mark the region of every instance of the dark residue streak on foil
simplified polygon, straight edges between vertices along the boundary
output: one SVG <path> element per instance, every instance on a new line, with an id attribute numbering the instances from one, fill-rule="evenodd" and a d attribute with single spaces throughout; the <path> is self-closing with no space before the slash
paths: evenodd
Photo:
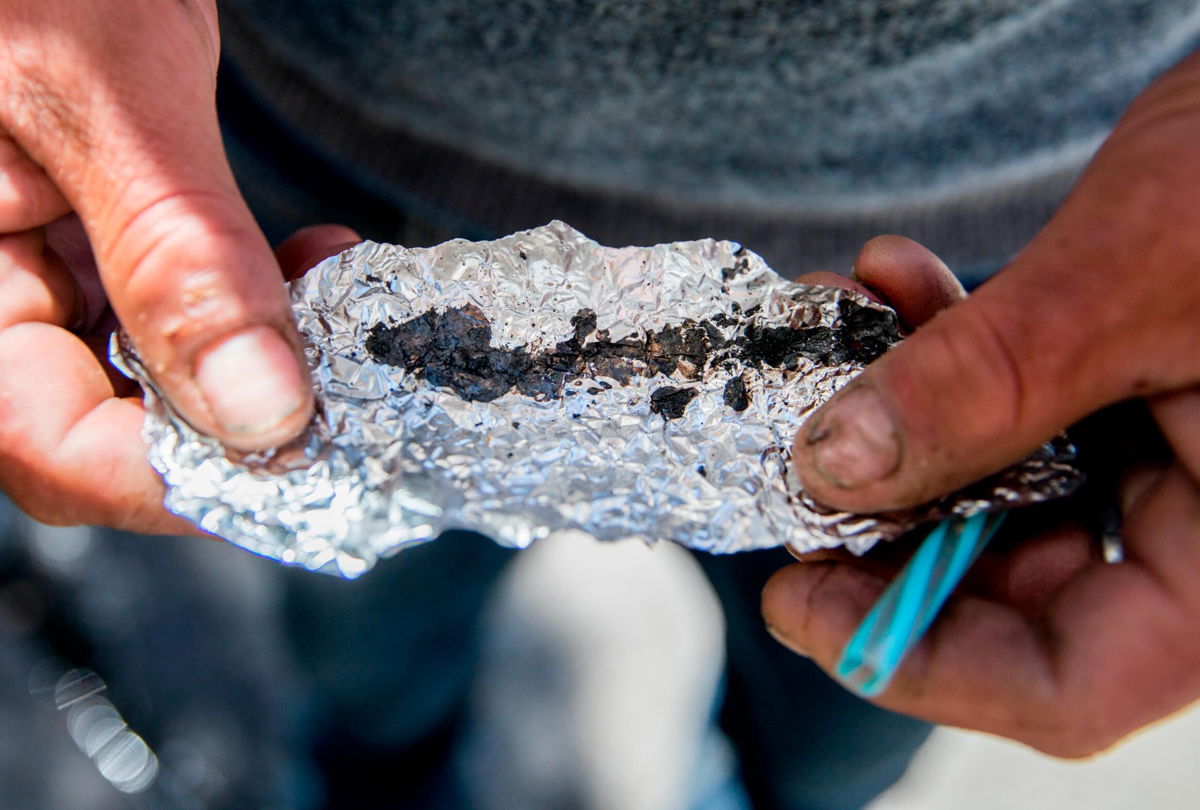
<path id="1" fill-rule="evenodd" d="M 839 314 L 838 329 L 821 326 L 795 329 L 784 326 L 760 327 L 751 319 L 735 342 L 739 348 L 738 356 L 749 363 L 778 368 L 795 369 L 801 357 L 826 365 L 853 362 L 865 365 L 874 361 L 898 340 L 897 323 L 894 313 L 862 306 L 848 299 L 838 301 Z"/>
<path id="2" fill-rule="evenodd" d="M 740 375 L 728 380 L 723 390 L 723 400 L 725 405 L 738 412 L 744 411 L 749 405 L 750 399 L 744 376 Z"/>
<path id="3" fill-rule="evenodd" d="M 670 386 L 662 386 L 651 392 L 650 410 L 664 417 L 667 420 L 682 418 L 688 404 L 698 395 L 695 389 Z"/>
<path id="4" fill-rule="evenodd" d="M 377 324 L 369 330 L 366 347 L 375 359 L 422 375 L 432 386 L 449 388 L 464 400 L 490 402 L 515 388 L 522 394 L 539 400 L 556 399 L 575 393 L 566 387 L 577 380 L 607 378 L 626 385 L 632 378 L 674 374 L 686 380 L 700 380 L 707 369 L 734 358 L 750 365 L 795 370 L 803 357 L 819 363 L 872 362 L 897 340 L 895 315 L 844 299 L 839 302 L 839 327 L 758 327 L 751 316 L 744 319 L 742 329 L 731 340 L 717 327 L 730 322 L 686 321 L 647 333 L 645 337 L 612 341 L 604 330 L 597 330 L 597 315 L 590 309 L 579 310 L 571 320 L 575 333 L 548 351 L 532 353 L 523 347 L 507 349 L 493 347 L 491 323 L 475 306 L 428 311 L 399 325 Z M 679 418 L 697 391 L 666 386 L 653 391 L 650 408 L 668 419 Z M 743 377 L 730 379 L 723 393 L 724 403 L 736 412 L 745 410 L 749 402 Z"/>

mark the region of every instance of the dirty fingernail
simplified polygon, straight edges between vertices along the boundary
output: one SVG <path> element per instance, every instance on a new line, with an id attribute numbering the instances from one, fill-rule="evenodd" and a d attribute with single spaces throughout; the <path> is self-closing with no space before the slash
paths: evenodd
<path id="1" fill-rule="evenodd" d="M 806 432 L 806 443 L 811 447 L 814 469 L 834 486 L 846 489 L 861 487 L 883 480 L 899 467 L 901 456 L 900 439 L 893 420 L 878 393 L 870 387 L 863 386 L 848 390 L 838 397 Z"/>
<path id="2" fill-rule="evenodd" d="M 306 380 L 302 376 L 292 349 L 274 328 L 260 325 L 246 328 L 220 341 L 202 354 L 196 365 L 196 381 L 216 420 L 229 433 L 247 437 L 267 432 L 277 427 L 306 403 Z"/>

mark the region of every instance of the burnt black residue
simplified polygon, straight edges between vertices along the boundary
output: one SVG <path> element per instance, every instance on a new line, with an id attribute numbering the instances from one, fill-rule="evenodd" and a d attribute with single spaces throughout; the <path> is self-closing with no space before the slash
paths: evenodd
<path id="1" fill-rule="evenodd" d="M 741 342 L 741 357 L 752 363 L 771 367 L 793 369 L 798 367 L 800 359 L 827 360 L 834 351 L 834 331 L 824 326 L 795 329 L 784 326 L 759 327 L 752 325 L 744 331 Z"/>
<path id="2" fill-rule="evenodd" d="M 453 389 L 462 398 L 471 401 L 490 401 L 508 392 L 533 367 L 533 357 L 523 349 L 508 350 L 491 347 L 491 324 L 475 306 L 437 312 L 430 310 L 411 320 L 392 326 L 377 324 L 368 334 L 366 348 L 377 360 L 413 371 L 420 370 L 431 385 Z"/>
<path id="3" fill-rule="evenodd" d="M 778 368 L 796 369 L 802 357 L 824 364 L 859 363 L 864 365 L 874 361 L 898 340 L 896 319 L 893 312 L 862 306 L 848 299 L 841 299 L 838 304 L 840 317 L 837 330 L 822 326 L 795 329 L 784 326 L 761 327 L 750 323 L 739 339 L 741 359 L 755 364 Z"/>
<path id="4" fill-rule="evenodd" d="M 686 381 L 700 380 L 707 369 L 737 361 L 749 366 L 796 369 L 802 357 L 819 363 L 872 362 L 898 339 L 894 314 L 840 300 L 838 328 L 758 327 L 747 312 L 743 329 L 728 339 L 718 326 L 729 327 L 736 322 L 722 316 L 709 321 L 685 321 L 645 335 L 612 341 L 606 331 L 597 329 L 596 313 L 583 308 L 572 318 L 573 334 L 549 350 L 533 353 L 524 348 L 502 349 L 491 346 L 492 326 L 476 306 L 428 311 L 401 324 L 377 324 L 369 330 L 365 347 L 375 359 L 423 376 L 432 385 L 450 389 L 468 401 L 491 401 L 515 388 L 522 394 L 541 400 L 562 398 L 583 391 L 573 387 L 585 380 L 598 381 L 586 391 L 594 395 L 611 386 L 598 380 L 605 377 L 625 386 L 635 377 L 670 376 Z M 663 386 L 652 392 L 650 408 L 668 419 L 679 418 L 698 391 L 694 388 Z M 730 379 L 723 392 L 724 404 L 739 413 L 749 406 L 749 395 L 744 375 Z"/>
<path id="5" fill-rule="evenodd" d="M 750 399 L 744 375 L 739 375 L 728 380 L 723 391 L 723 400 L 725 405 L 735 411 L 742 412 L 749 407 Z"/>
<path id="6" fill-rule="evenodd" d="M 674 375 L 687 380 L 699 380 L 714 350 L 727 344 L 719 329 L 712 324 L 688 321 L 646 334 L 645 338 L 611 341 L 606 332 L 597 330 L 595 312 L 581 309 L 572 319 L 574 334 L 548 351 L 533 354 L 523 348 L 501 349 L 491 347 L 491 325 L 478 307 L 470 306 L 439 312 L 432 310 L 398 325 L 376 324 L 368 333 L 366 349 L 380 361 L 421 373 L 432 385 L 453 389 L 463 399 L 488 402 L 516 388 L 523 394 L 545 401 L 573 393 L 567 386 L 580 379 L 609 378 L 626 385 L 635 377 Z M 590 394 L 602 391 L 604 386 L 588 388 Z"/>
<path id="7" fill-rule="evenodd" d="M 860 305 L 848 299 L 841 299 L 838 304 L 840 318 L 839 341 L 849 360 L 866 365 L 877 359 L 898 341 L 898 324 L 895 312 Z"/>
<path id="8" fill-rule="evenodd" d="M 656 389 L 651 393 L 650 404 L 651 411 L 661 415 L 668 420 L 682 418 L 688 404 L 699 394 L 695 389 L 670 386 L 663 386 Z"/>

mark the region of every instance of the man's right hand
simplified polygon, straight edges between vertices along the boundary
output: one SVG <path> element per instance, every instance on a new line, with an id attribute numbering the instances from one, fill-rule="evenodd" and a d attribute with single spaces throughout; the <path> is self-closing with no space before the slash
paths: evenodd
<path id="1" fill-rule="evenodd" d="M 6 0 L 0 7 L 0 486 L 23 510 L 50 524 L 96 523 L 143 531 L 189 530 L 161 508 L 162 484 L 148 465 L 140 431 L 144 414 L 137 398 L 116 397 L 95 332 L 111 306 L 170 401 L 196 428 L 240 449 L 260 449 L 280 444 L 296 435 L 311 416 L 312 396 L 278 263 L 238 192 L 223 150 L 214 103 L 219 46 L 215 4 L 208 0 Z"/>

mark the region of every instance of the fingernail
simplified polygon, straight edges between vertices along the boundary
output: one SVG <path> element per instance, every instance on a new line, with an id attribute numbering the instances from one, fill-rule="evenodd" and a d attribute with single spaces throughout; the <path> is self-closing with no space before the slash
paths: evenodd
<path id="1" fill-rule="evenodd" d="M 768 633 L 780 644 L 797 655 L 807 658 L 811 658 L 811 653 L 804 647 L 785 635 L 782 631 L 770 624 L 766 624 L 765 626 Z"/>
<path id="2" fill-rule="evenodd" d="M 878 393 L 867 385 L 850 389 L 836 399 L 807 431 L 806 442 L 813 450 L 814 467 L 821 476 L 836 486 L 847 489 L 861 487 L 883 480 L 899 467 L 901 456 L 900 439 L 893 420 Z"/>
<path id="3" fill-rule="evenodd" d="M 274 328 L 259 325 L 247 328 L 225 338 L 202 354 L 196 365 L 196 381 L 218 423 L 228 432 L 242 436 L 251 436 L 273 430 L 306 402 L 307 381 L 302 377 L 293 351 Z"/>

